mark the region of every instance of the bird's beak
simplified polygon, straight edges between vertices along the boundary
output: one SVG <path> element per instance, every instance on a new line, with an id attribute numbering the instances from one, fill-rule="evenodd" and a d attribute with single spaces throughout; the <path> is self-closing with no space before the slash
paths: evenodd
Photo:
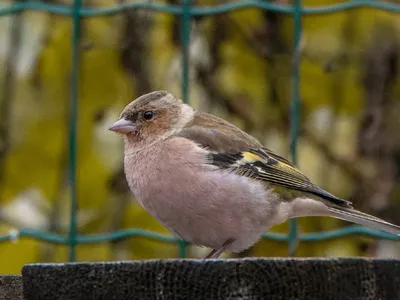
<path id="1" fill-rule="evenodd" d="M 127 134 L 132 132 L 137 131 L 138 127 L 135 123 L 129 120 L 127 120 L 123 118 L 121 118 L 110 126 L 108 129 L 111 131 L 117 132 L 118 133 Z"/>

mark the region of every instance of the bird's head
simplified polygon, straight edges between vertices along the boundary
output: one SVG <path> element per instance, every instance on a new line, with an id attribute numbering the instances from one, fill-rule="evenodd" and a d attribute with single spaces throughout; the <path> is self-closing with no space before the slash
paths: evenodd
<path id="1" fill-rule="evenodd" d="M 165 91 L 156 91 L 141 96 L 130 103 L 125 107 L 120 115 L 119 120 L 112 124 L 109 128 L 109 130 L 125 135 L 125 141 L 133 146 L 136 144 L 137 147 L 149 144 L 167 137 L 173 134 L 178 130 L 184 127 L 193 117 L 193 109 L 189 106 L 183 103 L 180 99 Z"/>

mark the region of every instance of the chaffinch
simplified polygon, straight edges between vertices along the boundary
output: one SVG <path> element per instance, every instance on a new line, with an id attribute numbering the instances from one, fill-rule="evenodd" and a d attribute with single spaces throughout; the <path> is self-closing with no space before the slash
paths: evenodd
<path id="1" fill-rule="evenodd" d="M 264 231 L 273 225 L 281 223 L 291 218 L 309 216 L 329 216 L 400 235 L 400 227 L 354 209 L 351 202 L 339 198 L 316 186 L 289 161 L 262 146 L 259 141 L 230 123 L 213 115 L 197 111 L 170 93 L 163 91 L 156 91 L 141 96 L 127 105 L 123 110 L 118 121 L 111 125 L 110 130 L 124 135 L 124 167 L 126 178 L 131 190 L 144 208 L 171 232 L 180 238 L 194 244 L 208 247 L 214 249 L 204 258 L 218 258 L 224 251 L 239 252 L 249 248 L 259 240 Z"/>

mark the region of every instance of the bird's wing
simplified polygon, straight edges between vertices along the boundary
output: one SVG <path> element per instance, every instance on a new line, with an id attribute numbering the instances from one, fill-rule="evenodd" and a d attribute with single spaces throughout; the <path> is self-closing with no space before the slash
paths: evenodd
<path id="1" fill-rule="evenodd" d="M 351 207 L 351 202 L 343 200 L 327 192 L 315 185 L 304 175 L 288 160 L 263 147 L 256 139 L 224 120 L 212 115 L 197 112 L 193 120 L 181 131 L 176 135 L 192 140 L 201 146 L 209 150 L 208 159 L 209 163 L 217 166 L 221 169 L 226 169 L 243 176 L 247 176 L 260 181 L 267 183 L 285 187 L 289 189 L 310 193 L 327 200 L 333 204 L 344 207 Z"/>
<path id="2" fill-rule="evenodd" d="M 213 152 L 229 153 L 233 153 L 249 149 L 250 148 L 259 148 L 263 146 L 253 137 L 244 132 L 232 124 L 224 120 L 213 115 L 201 112 L 196 112 L 194 117 L 190 123 L 188 124 L 179 132 L 176 135 L 184 137 L 194 141 L 203 147 Z"/>

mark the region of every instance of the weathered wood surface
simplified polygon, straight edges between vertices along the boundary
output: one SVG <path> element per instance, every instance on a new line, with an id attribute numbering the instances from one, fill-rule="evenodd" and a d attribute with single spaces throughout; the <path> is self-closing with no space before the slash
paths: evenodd
<path id="1" fill-rule="evenodd" d="M 97 263 L 55 264 L 39 264 L 27 265 L 22 270 L 25 299 L 55 299 L 59 300 L 86 299 L 106 300 L 135 299 L 147 300 L 154 299 L 267 299 L 298 300 L 303 299 L 331 300 L 335 299 L 346 300 L 365 300 L 369 299 L 390 300 L 400 299 L 400 260 L 338 259 L 245 259 L 241 260 L 211 260 L 206 262 L 198 260 L 163 260 Z"/>
<path id="2" fill-rule="evenodd" d="M 17 275 L 0 275 L 0 300 L 23 300 L 22 285 L 22 280 L 21 276 Z"/>

